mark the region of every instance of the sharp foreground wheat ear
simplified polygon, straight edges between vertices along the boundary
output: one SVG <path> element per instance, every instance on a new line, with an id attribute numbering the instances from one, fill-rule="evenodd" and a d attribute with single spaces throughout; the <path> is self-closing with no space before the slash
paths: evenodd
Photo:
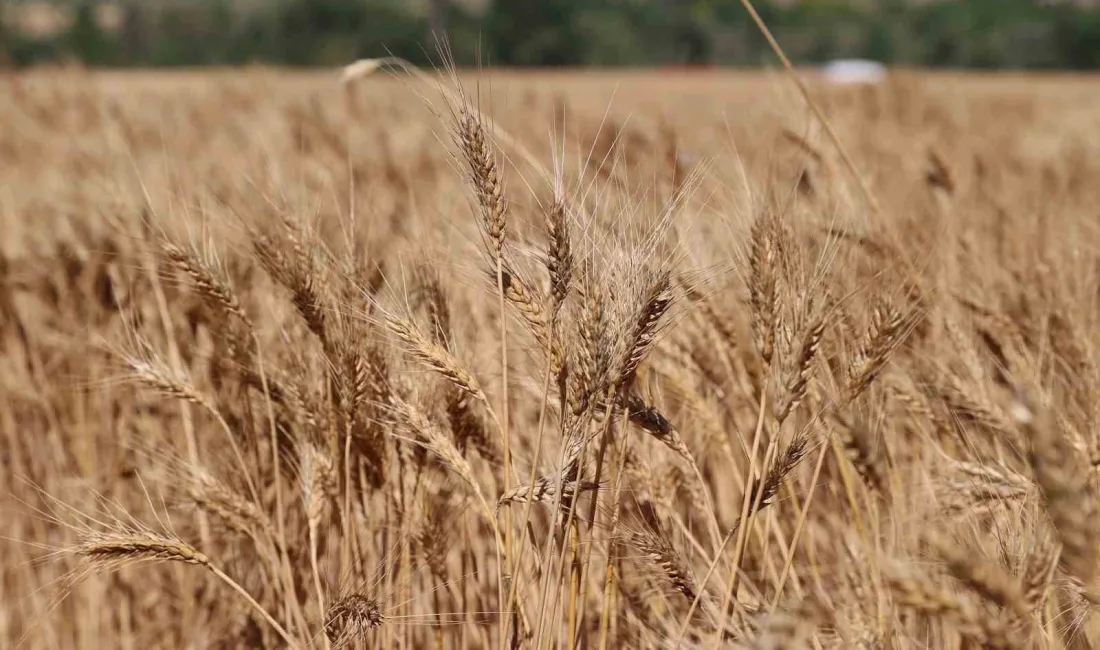
<path id="1" fill-rule="evenodd" d="M 781 216 L 769 213 L 759 213 L 753 223 L 750 240 L 750 273 L 749 280 L 750 302 L 752 309 L 752 330 L 757 350 L 766 365 L 770 365 L 775 353 L 776 338 L 780 316 L 780 284 L 784 260 L 789 253 L 788 232 L 780 222 Z"/>
<path id="2" fill-rule="evenodd" d="M 395 316 L 386 318 L 385 325 L 406 348 L 411 356 L 450 382 L 457 388 L 471 395 L 480 401 L 487 403 L 487 399 L 476 379 L 464 368 L 458 362 L 449 351 L 425 337 L 413 324 L 406 320 Z"/>
<path id="3" fill-rule="evenodd" d="M 162 251 L 170 263 L 187 276 L 202 295 L 212 304 L 223 310 L 225 314 L 238 319 L 245 325 L 249 334 L 253 333 L 254 325 L 241 303 L 239 296 L 215 271 L 192 254 L 173 243 L 166 241 L 161 244 Z"/>
<path id="4" fill-rule="evenodd" d="M 625 356 L 619 363 L 619 375 L 617 382 L 624 392 L 629 392 L 639 366 L 653 345 L 662 319 L 671 307 L 673 300 L 673 290 L 670 273 L 666 271 L 657 273 L 645 291 L 643 299 L 635 314 L 633 327 L 627 342 Z"/>
<path id="5" fill-rule="evenodd" d="M 88 534 L 83 541 L 74 551 L 100 565 L 135 563 L 145 561 L 175 561 L 203 566 L 210 566 L 210 558 L 189 545 L 175 538 L 142 533 L 128 534 L 104 534 Z"/>
<path id="6" fill-rule="evenodd" d="M 673 546 L 659 526 L 647 525 L 629 533 L 628 543 L 642 553 L 644 558 L 655 567 L 669 584 L 689 602 L 695 601 L 697 594 L 697 588 L 692 569 L 679 552 Z"/>
<path id="7" fill-rule="evenodd" d="M 464 102 L 458 115 L 457 134 L 461 151 L 467 163 L 467 173 L 481 211 L 481 224 L 489 239 L 489 252 L 494 264 L 503 253 L 507 220 L 507 203 L 504 194 L 503 180 L 481 118 L 472 112 Z"/>
<path id="8" fill-rule="evenodd" d="M 343 648 L 354 644 L 369 633 L 382 626 L 385 620 L 378 601 L 362 594 L 354 593 L 333 602 L 325 612 L 324 628 L 327 639 L 337 648 Z"/>
<path id="9" fill-rule="evenodd" d="M 559 313 L 569 293 L 573 279 L 573 257 L 569 219 L 564 199 L 556 195 L 546 212 L 545 218 L 549 240 L 549 247 L 546 258 L 546 263 L 550 278 L 550 292 L 553 306 L 552 311 L 555 316 Z"/>

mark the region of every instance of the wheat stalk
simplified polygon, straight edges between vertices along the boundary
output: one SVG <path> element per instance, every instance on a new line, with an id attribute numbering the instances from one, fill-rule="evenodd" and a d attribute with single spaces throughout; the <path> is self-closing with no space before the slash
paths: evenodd
<path id="1" fill-rule="evenodd" d="M 177 562 L 204 567 L 224 583 L 243 597 L 261 617 L 271 625 L 291 649 L 300 647 L 280 624 L 246 591 L 235 581 L 213 564 L 208 556 L 186 543 L 176 538 L 144 531 L 124 532 L 106 532 L 90 531 L 84 535 L 79 544 L 71 549 L 72 553 L 88 558 L 94 565 L 111 568 L 139 562 L 160 561 Z"/>

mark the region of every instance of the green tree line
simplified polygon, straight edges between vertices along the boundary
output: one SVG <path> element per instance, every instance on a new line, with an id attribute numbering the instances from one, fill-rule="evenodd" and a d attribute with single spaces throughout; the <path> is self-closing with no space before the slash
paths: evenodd
<path id="1" fill-rule="evenodd" d="M 72 20 L 55 35 L 22 34 L 14 17 L 26 4 L 25 0 L 0 0 L 4 18 L 0 28 L 0 56 L 16 65 L 76 59 L 91 65 L 148 66 L 265 63 L 288 65 L 335 65 L 359 58 L 394 54 L 423 64 L 438 58 L 436 34 L 445 33 L 457 62 L 515 66 L 709 64 L 754 64 L 771 60 L 767 45 L 737 0 L 491 0 L 478 6 L 456 0 L 429 0 L 418 4 L 403 0 L 271 0 L 246 4 L 229 0 L 115 0 L 121 18 L 108 27 L 101 23 L 93 0 L 69 2 Z M 754 5 L 791 57 L 802 64 L 837 58 L 870 58 L 898 65 L 981 68 L 1095 68 L 1100 66 L 1100 11 L 1081 4 L 1038 0 L 881 0 L 877 1 L 807 0 L 798 3 L 755 0 Z"/>

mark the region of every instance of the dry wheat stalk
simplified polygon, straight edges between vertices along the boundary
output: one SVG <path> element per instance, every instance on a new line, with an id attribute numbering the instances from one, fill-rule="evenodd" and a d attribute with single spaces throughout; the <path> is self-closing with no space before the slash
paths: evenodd
<path id="1" fill-rule="evenodd" d="M 970 461 L 944 458 L 951 467 L 969 478 L 1002 485 L 1006 487 L 1021 491 L 1030 490 L 1033 486 L 1029 479 L 1004 465 L 994 465 L 987 463 L 978 463 Z"/>
<path id="2" fill-rule="evenodd" d="M 337 493 L 337 479 L 333 461 L 319 448 L 312 444 L 304 443 L 299 448 L 299 463 L 300 485 L 309 527 L 315 530 L 320 524 L 325 506 L 329 499 Z"/>
<path id="3" fill-rule="evenodd" d="M 1059 562 L 1060 546 L 1044 535 L 1036 546 L 1033 552 L 1027 557 L 1027 561 L 1021 581 L 1023 585 L 1025 599 L 1033 611 L 1042 607 L 1050 591 Z"/>
<path id="4" fill-rule="evenodd" d="M 431 420 L 418 408 L 404 399 L 394 396 L 392 407 L 400 424 L 415 436 L 411 441 L 436 454 L 447 468 L 471 487 L 489 523 L 500 537 L 495 514 L 486 501 L 481 486 L 471 465 L 454 444 L 443 432 L 437 424 Z"/>
<path id="5" fill-rule="evenodd" d="M 416 299 L 422 303 L 427 312 L 432 339 L 438 344 L 444 347 L 449 347 L 451 336 L 451 311 L 440 281 L 438 274 L 435 269 L 425 264 L 421 264 L 416 267 L 414 274 L 416 281 Z"/>
<path id="6" fill-rule="evenodd" d="M 755 650 L 791 650 L 810 647 L 807 640 L 823 618 L 820 605 L 807 596 L 790 608 L 773 611 L 763 623 L 763 627 L 751 647 Z"/>
<path id="7" fill-rule="evenodd" d="M 266 513 L 256 504 L 244 497 L 203 469 L 196 468 L 191 471 L 187 488 L 187 495 L 196 506 L 210 513 L 222 521 L 231 529 L 242 534 L 254 534 L 257 530 L 267 534 L 273 534 L 273 527 Z"/>
<path id="8" fill-rule="evenodd" d="M 928 152 L 928 166 L 925 179 L 930 188 L 941 190 L 950 196 L 955 194 L 957 184 L 954 175 L 940 154 L 932 148 Z"/>
<path id="9" fill-rule="evenodd" d="M 123 360 L 130 368 L 133 380 L 150 388 L 169 398 L 188 402 L 214 413 L 218 411 L 217 407 L 193 385 L 189 378 L 172 370 L 166 362 L 156 357 L 145 359 L 127 355 Z"/>
<path id="10" fill-rule="evenodd" d="M 949 572 L 957 579 L 983 598 L 1023 619 L 1029 617 L 1031 609 L 1018 582 L 1003 569 L 1000 565 L 980 559 L 971 551 L 942 535 L 931 534 L 925 537 L 929 543 L 946 564 Z"/>
<path id="11" fill-rule="evenodd" d="M 845 455 L 868 486 L 880 492 L 884 492 L 888 486 L 888 468 L 884 467 L 883 453 L 880 448 L 883 443 L 864 416 L 857 414 L 852 418 L 838 411 L 834 411 L 831 418 L 837 425 L 835 434 L 842 445 Z"/>
<path id="12" fill-rule="evenodd" d="M 965 387 L 960 386 L 958 379 L 952 379 L 953 385 L 944 391 L 945 404 L 954 418 L 963 423 L 971 423 L 993 432 L 1005 435 L 1012 435 L 1013 429 L 1002 415 L 999 408 L 978 392 L 969 390 Z"/>
<path id="13" fill-rule="evenodd" d="M 457 476 L 475 488 L 480 488 L 472 467 L 450 439 L 446 436 L 437 424 L 428 418 L 424 412 L 406 400 L 394 397 L 393 409 L 399 422 L 416 436 L 414 441 L 436 454 Z"/>
<path id="14" fill-rule="evenodd" d="M 300 647 L 282 626 L 245 590 L 235 581 L 213 564 L 208 556 L 178 538 L 159 534 L 146 530 L 125 531 L 86 531 L 77 546 L 69 550 L 73 553 L 88 558 L 93 564 L 111 569 L 139 562 L 162 561 L 179 562 L 203 567 L 244 598 L 276 631 L 291 649 Z"/>
<path id="15" fill-rule="evenodd" d="M 419 529 L 414 536 L 418 551 L 435 578 L 441 580 L 447 576 L 446 558 L 450 549 L 451 533 L 448 527 L 452 525 L 452 509 L 449 503 L 441 499 L 434 499 L 428 501 L 424 518 Z"/>
<path id="16" fill-rule="evenodd" d="M 457 447 L 465 454 L 471 448 L 475 449 L 480 455 L 491 463 L 495 464 L 500 461 L 500 455 L 488 433 L 482 420 L 470 405 L 470 396 L 464 392 L 453 388 L 444 394 L 444 410 Z"/>
<path id="17" fill-rule="evenodd" d="M 1034 485 L 1031 480 L 1007 467 L 959 460 L 944 457 L 949 466 L 965 477 L 944 482 L 946 496 L 966 497 L 963 507 L 975 501 L 988 501 L 1005 502 L 1025 499 L 1034 493 Z"/>
<path id="18" fill-rule="evenodd" d="M 1043 497 L 1047 512 L 1062 544 L 1061 561 L 1068 572 L 1090 587 L 1097 573 L 1098 563 L 1096 539 L 1100 539 L 1100 524 L 1095 497 L 1090 484 L 1089 470 L 1084 460 L 1075 450 L 1063 431 L 1057 428 L 1045 410 L 1037 413 L 1022 402 L 1014 404 L 1013 413 L 1031 447 L 1028 456 Z"/>
<path id="19" fill-rule="evenodd" d="M 886 571 L 884 579 L 897 603 L 927 615 L 949 621 L 959 634 L 988 647 L 1000 650 L 1011 650 L 1022 647 L 1013 636 L 1004 621 L 980 610 L 973 604 L 924 580 L 903 576 L 891 571 Z"/>

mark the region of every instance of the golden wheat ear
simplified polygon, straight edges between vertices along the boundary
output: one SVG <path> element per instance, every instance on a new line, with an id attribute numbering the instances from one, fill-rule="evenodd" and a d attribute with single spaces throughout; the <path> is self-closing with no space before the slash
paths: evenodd
<path id="1" fill-rule="evenodd" d="M 1012 415 L 1018 424 L 1026 442 L 1030 444 L 1028 458 L 1042 495 L 1046 511 L 1062 545 L 1060 560 L 1065 570 L 1084 584 L 1087 591 L 1093 592 L 1098 571 L 1098 548 L 1095 541 L 1100 538 L 1100 518 L 1087 462 L 1071 443 L 1066 433 L 1058 427 L 1055 420 L 1045 408 L 1030 405 L 1025 398 L 1018 398 L 1012 406 Z"/>
<path id="2" fill-rule="evenodd" d="M 361 594 L 353 593 L 334 602 L 325 610 L 324 623 L 324 631 L 333 648 L 343 648 L 355 644 L 370 633 L 383 625 L 385 619 L 378 601 Z"/>
<path id="3" fill-rule="evenodd" d="M 213 563 L 210 557 L 178 538 L 145 530 L 120 531 L 86 531 L 77 545 L 69 549 L 71 553 L 88 559 L 94 567 L 111 570 L 134 564 L 146 562 L 175 562 L 199 566 L 205 569 L 246 600 L 249 604 L 280 636 L 290 648 L 296 649 L 301 647 L 280 623 L 260 605 L 250 593 Z"/>

